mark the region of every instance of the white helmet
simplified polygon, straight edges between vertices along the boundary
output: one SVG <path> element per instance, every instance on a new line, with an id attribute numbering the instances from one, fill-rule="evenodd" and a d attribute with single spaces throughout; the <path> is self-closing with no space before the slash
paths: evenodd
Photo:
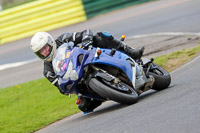
<path id="1" fill-rule="evenodd" d="M 40 58 L 45 61 L 51 62 L 54 54 L 56 50 L 56 44 L 54 39 L 49 33 L 45 32 L 38 32 L 32 37 L 30 46 L 33 52 Z"/>

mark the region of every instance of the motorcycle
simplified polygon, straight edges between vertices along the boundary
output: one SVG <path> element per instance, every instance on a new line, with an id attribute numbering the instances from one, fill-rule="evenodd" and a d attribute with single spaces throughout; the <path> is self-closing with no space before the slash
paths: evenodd
<path id="1" fill-rule="evenodd" d="M 58 83 L 61 89 L 66 91 L 66 94 L 76 94 L 78 97 L 77 104 L 80 104 L 80 98 L 84 97 L 92 99 L 103 102 L 107 100 L 112 100 L 124 104 L 132 104 L 137 102 L 139 95 L 147 90 L 152 89 L 160 91 L 168 87 L 171 82 L 171 78 L 169 73 L 163 68 L 154 63 L 152 59 L 147 59 L 143 58 L 139 61 L 135 61 L 129 56 L 124 53 L 117 50 L 118 49 L 113 49 L 97 48 L 90 45 L 84 46 L 74 47 L 73 42 L 65 43 L 58 48 L 55 54 L 52 62 L 54 71 L 55 71 L 57 77 L 53 84 L 58 81 Z"/>

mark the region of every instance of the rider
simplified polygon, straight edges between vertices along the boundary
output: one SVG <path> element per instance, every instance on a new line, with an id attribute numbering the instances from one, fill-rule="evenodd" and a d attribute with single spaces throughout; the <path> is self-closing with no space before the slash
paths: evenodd
<path id="1" fill-rule="evenodd" d="M 57 48 L 63 44 L 63 43 L 73 41 L 75 46 L 80 43 L 84 44 L 82 45 L 88 45 L 86 44 L 91 43 L 94 47 L 98 47 L 111 49 L 114 48 L 119 50 L 125 53 L 130 56 L 135 60 L 140 59 L 143 54 L 144 48 L 145 47 L 142 47 L 138 49 L 134 49 L 128 46 L 120 41 L 116 40 L 109 32 L 99 32 L 93 36 L 93 32 L 89 29 L 88 29 L 81 32 L 68 33 L 68 32 L 61 35 L 55 40 L 54 39 L 49 33 L 45 32 L 38 32 L 32 37 L 30 46 L 32 50 L 40 59 L 44 60 L 44 68 L 43 73 L 46 78 L 52 83 L 55 79 L 55 74 L 52 65 L 52 59 L 55 52 Z M 84 112 L 91 110 L 92 110 L 101 104 L 101 102 L 81 97 L 81 104 L 78 105 L 79 109 L 83 111 Z M 66 91 L 61 89 L 58 84 L 58 82 L 54 84 L 59 90 L 62 94 L 66 94 Z"/>

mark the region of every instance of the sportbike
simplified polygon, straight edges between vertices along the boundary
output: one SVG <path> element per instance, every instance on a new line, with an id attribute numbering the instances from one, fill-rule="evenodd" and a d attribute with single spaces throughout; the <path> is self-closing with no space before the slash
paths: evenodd
<path id="1" fill-rule="evenodd" d="M 132 104 L 137 102 L 138 96 L 142 93 L 150 89 L 158 90 L 162 90 L 168 87 L 171 82 L 171 78 L 169 73 L 164 69 L 158 65 L 153 62 L 153 59 L 147 59 L 143 58 L 140 60 L 135 61 L 129 56 L 124 53 L 119 51 L 116 49 L 109 49 L 92 47 L 91 45 L 75 47 L 73 46 L 73 42 L 68 42 L 70 43 L 65 43 L 58 48 L 53 60 L 52 64 L 57 77 L 54 83 L 58 81 L 60 88 L 66 91 L 67 94 L 75 94 L 79 97 L 85 97 L 99 101 L 112 100 L 124 104 Z M 77 103 L 80 104 L 81 100 Z"/>

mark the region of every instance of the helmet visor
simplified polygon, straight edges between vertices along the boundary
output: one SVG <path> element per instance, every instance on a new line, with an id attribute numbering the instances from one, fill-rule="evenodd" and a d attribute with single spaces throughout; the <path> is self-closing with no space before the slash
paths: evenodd
<path id="1" fill-rule="evenodd" d="M 51 53 L 53 48 L 53 46 L 48 43 L 42 47 L 39 51 L 35 52 L 35 53 L 38 57 L 42 59 L 46 59 Z"/>

